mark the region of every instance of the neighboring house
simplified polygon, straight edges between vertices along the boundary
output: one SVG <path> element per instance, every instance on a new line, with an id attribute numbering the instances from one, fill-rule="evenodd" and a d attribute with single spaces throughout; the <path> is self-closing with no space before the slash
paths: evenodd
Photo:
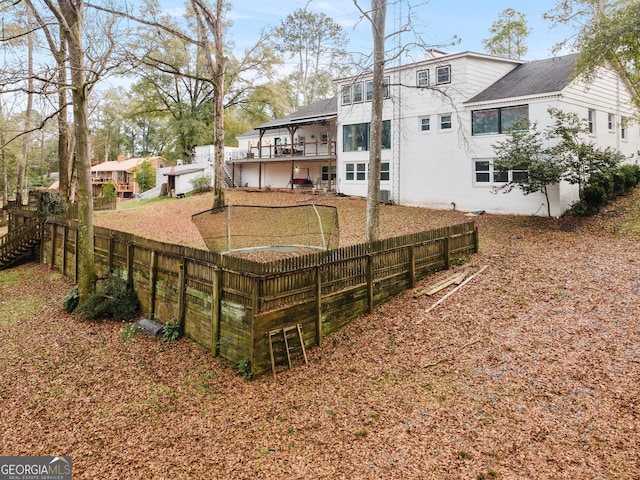
<path id="1" fill-rule="evenodd" d="M 118 197 L 123 198 L 130 198 L 141 192 L 136 181 L 135 169 L 146 160 L 151 163 L 153 170 L 164 167 L 167 162 L 164 158 L 159 156 L 151 157 L 126 159 L 124 155 L 119 155 L 117 161 L 109 161 L 98 164 L 91 168 L 91 177 L 93 193 L 93 197 L 100 197 L 102 190 L 102 186 L 110 182 L 114 184 Z"/>
<path id="2" fill-rule="evenodd" d="M 336 179 L 336 166 L 337 102 L 335 98 L 317 101 L 282 119 L 269 121 L 238 137 L 239 149 L 244 155 L 231 161 L 232 175 L 239 186 L 284 188 L 305 187 L 327 188 L 331 189 Z"/>
<path id="3" fill-rule="evenodd" d="M 613 71 L 601 69 L 591 85 L 575 78 L 576 54 L 529 62 L 470 52 L 451 54 L 431 50 L 424 61 L 387 68 L 385 74 L 386 89 L 383 116 L 383 144 L 381 178 L 382 198 L 401 204 L 443 209 L 520 214 L 546 214 L 546 201 L 542 194 L 523 195 L 518 189 L 508 194 L 495 193 L 515 172 L 500 177 L 493 170 L 494 144 L 505 139 L 507 127 L 520 118 L 527 118 L 543 131 L 552 121 L 547 109 L 552 107 L 568 112 L 574 112 L 589 122 L 591 130 L 590 140 L 602 148 L 611 147 L 622 153 L 629 162 L 637 162 L 640 151 L 640 135 L 637 123 L 632 120 L 639 116 L 628 84 Z M 337 190 L 347 195 L 366 196 L 369 153 L 369 128 L 372 92 L 371 73 L 335 81 L 341 91 L 334 109 L 326 108 L 321 114 L 315 103 L 317 125 L 302 110 L 284 119 L 268 122 L 239 137 L 240 149 L 254 155 L 241 163 L 243 182 L 252 187 L 286 187 L 290 179 L 305 175 L 308 167 L 310 178 L 320 177 L 324 187 L 329 169 L 335 168 Z M 283 150 L 285 158 L 278 156 L 278 147 L 286 139 L 289 144 L 312 138 L 305 129 L 325 128 L 322 134 L 336 143 L 329 163 L 308 158 L 294 149 Z M 577 199 L 577 187 L 562 182 L 550 188 L 551 215 L 562 215 Z"/>
<path id="4" fill-rule="evenodd" d="M 640 139 L 638 126 L 629 121 L 639 113 L 634 107 L 631 91 L 623 79 L 613 72 L 603 69 L 590 86 L 575 77 L 575 55 L 525 62 L 469 52 L 447 55 L 436 52 L 433 58 L 387 70 L 388 98 L 384 105 L 385 135 L 383 139 L 381 186 L 395 203 L 442 209 L 520 214 L 546 214 L 546 201 L 542 194 L 525 195 L 516 190 L 508 194 L 494 192 L 515 174 L 511 171 L 506 178 L 493 172 L 494 144 L 505 139 L 508 127 L 519 118 L 526 118 L 543 130 L 552 122 L 548 110 L 550 106 L 590 120 L 592 142 L 601 147 L 613 147 L 633 162 L 637 161 Z M 368 150 L 370 75 L 338 80 L 342 95 L 338 107 L 338 175 L 340 192 L 365 197 L 367 188 Z M 577 187 L 563 182 L 550 188 L 551 215 L 560 216 L 577 200 Z M 365 99 L 358 93 L 364 90 Z"/>

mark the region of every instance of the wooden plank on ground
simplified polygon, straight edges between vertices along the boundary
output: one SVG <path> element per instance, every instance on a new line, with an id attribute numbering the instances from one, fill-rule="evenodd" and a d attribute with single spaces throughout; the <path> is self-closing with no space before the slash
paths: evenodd
<path id="1" fill-rule="evenodd" d="M 464 270 L 460 271 L 455 271 L 445 277 L 437 282 L 424 289 L 414 293 L 413 298 L 417 298 L 423 295 L 431 296 L 449 286 L 454 284 L 459 285 L 466 278 L 468 274 L 468 270 Z"/>

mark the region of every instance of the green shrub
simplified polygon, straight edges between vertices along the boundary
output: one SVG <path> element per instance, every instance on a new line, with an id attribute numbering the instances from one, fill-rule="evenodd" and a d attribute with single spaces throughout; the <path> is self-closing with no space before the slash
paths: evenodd
<path id="1" fill-rule="evenodd" d="M 181 335 L 181 328 L 178 323 L 170 322 L 165 322 L 163 329 L 163 341 L 176 341 Z"/>
<path id="2" fill-rule="evenodd" d="M 66 312 L 70 313 L 74 311 L 78 305 L 79 301 L 79 295 L 77 287 L 73 287 L 67 294 L 63 299 L 63 307 Z"/>
<path id="3" fill-rule="evenodd" d="M 208 192 L 211 188 L 211 175 L 203 175 L 196 176 L 196 177 L 190 180 L 190 182 L 193 187 L 195 192 Z"/>
<path id="4" fill-rule="evenodd" d="M 90 319 L 113 318 L 119 320 L 129 320 L 133 318 L 139 307 L 139 302 L 136 293 L 128 286 L 127 281 L 115 275 L 111 275 L 97 281 L 95 290 L 89 294 L 86 300 L 77 309 L 78 313 Z"/>
<path id="5" fill-rule="evenodd" d="M 602 187 L 608 199 L 613 199 L 615 196 L 614 183 L 613 176 L 611 172 L 603 173 L 605 172 L 597 172 L 592 174 L 589 180 L 588 185 L 596 185 Z"/>
<path id="6" fill-rule="evenodd" d="M 628 192 L 639 184 L 640 178 L 637 173 L 640 172 L 640 166 L 636 165 L 625 164 L 619 168 L 624 180 L 624 190 Z"/>
<path id="7" fill-rule="evenodd" d="M 583 189 L 583 195 L 582 202 L 586 208 L 586 214 L 591 214 L 598 211 L 608 203 L 607 195 L 603 187 L 599 185 L 589 184 Z"/>
<path id="8" fill-rule="evenodd" d="M 109 182 L 107 183 L 102 185 L 101 190 L 101 194 L 102 198 L 108 199 L 112 199 L 117 198 L 116 188 L 113 182 Z"/>
<path id="9" fill-rule="evenodd" d="M 616 195 L 621 194 L 625 192 L 625 177 L 621 170 L 617 168 L 612 174 L 613 181 L 614 185 L 614 191 Z"/>
<path id="10" fill-rule="evenodd" d="M 238 372 L 242 374 L 245 379 L 250 379 L 252 376 L 251 360 L 247 357 L 243 357 L 236 365 L 236 370 L 237 368 Z"/>
<path id="11" fill-rule="evenodd" d="M 56 190 L 45 190 L 39 193 L 37 203 L 37 214 L 39 218 L 43 220 L 50 215 L 63 215 L 67 210 L 67 202 L 65 196 L 60 192 Z"/>

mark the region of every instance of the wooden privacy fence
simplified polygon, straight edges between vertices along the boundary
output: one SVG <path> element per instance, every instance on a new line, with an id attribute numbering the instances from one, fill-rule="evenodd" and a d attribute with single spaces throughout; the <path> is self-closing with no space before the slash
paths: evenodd
<path id="1" fill-rule="evenodd" d="M 185 334 L 196 340 L 217 355 L 234 362 L 249 359 L 252 375 L 271 369 L 268 335 L 270 331 L 301 325 L 305 347 L 318 346 L 324 337 L 333 333 L 358 316 L 367 313 L 428 275 L 478 251 L 478 238 L 476 224 L 471 222 L 389 239 L 265 263 L 261 263 L 182 246 L 167 244 L 121 232 L 95 227 L 95 264 L 99 277 L 116 271 L 133 286 L 139 297 L 143 314 L 160 322 L 172 321 L 183 325 Z M 41 257 L 43 262 L 73 279 L 77 280 L 77 225 L 75 220 L 58 217 L 50 219 L 43 236 Z"/>

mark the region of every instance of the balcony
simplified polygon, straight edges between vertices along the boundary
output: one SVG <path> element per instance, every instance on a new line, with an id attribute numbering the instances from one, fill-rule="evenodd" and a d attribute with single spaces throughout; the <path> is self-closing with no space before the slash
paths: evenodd
<path id="1" fill-rule="evenodd" d="M 336 141 L 316 141 L 314 142 L 301 142 L 293 145 L 287 144 L 254 146 L 250 146 L 245 158 L 241 158 L 236 161 L 241 162 L 245 161 L 250 162 L 270 160 L 272 161 L 283 160 L 328 160 L 336 158 Z"/>

